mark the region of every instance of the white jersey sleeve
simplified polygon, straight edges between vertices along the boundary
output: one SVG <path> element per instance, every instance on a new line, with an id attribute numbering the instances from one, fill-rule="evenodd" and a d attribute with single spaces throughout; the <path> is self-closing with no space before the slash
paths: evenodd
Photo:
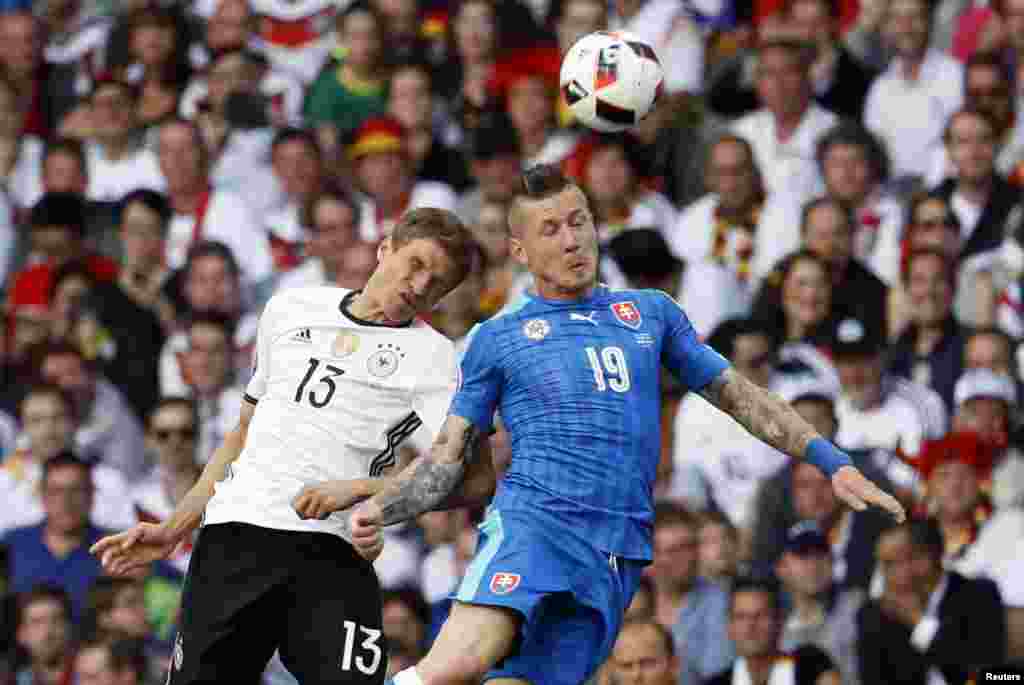
<path id="1" fill-rule="evenodd" d="M 270 366 L 270 350 L 274 335 L 273 306 L 277 298 L 271 298 L 265 307 L 258 325 L 256 346 L 253 357 L 252 375 L 246 387 L 244 399 L 255 405 L 264 395 L 267 389 L 267 377 Z"/>
<path id="2" fill-rule="evenodd" d="M 454 344 L 448 339 L 440 338 L 432 358 L 436 361 L 430 370 L 419 378 L 412 395 L 413 408 L 433 437 L 437 436 L 446 417 L 459 381 L 459 371 Z"/>

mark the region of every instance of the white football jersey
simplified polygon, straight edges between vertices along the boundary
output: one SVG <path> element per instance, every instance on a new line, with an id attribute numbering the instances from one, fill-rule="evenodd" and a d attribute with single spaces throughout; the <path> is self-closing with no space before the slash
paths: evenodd
<path id="1" fill-rule="evenodd" d="M 246 389 L 246 400 L 256 405 L 243 451 L 216 488 L 206 510 L 205 523 L 242 522 L 275 529 L 324 532 L 340 535 L 344 512 L 337 512 L 326 520 L 301 520 L 290 504 L 304 486 L 332 479 L 350 479 L 380 476 L 396 463 L 399 444 L 423 424 L 436 436 L 446 415 L 458 382 L 458 368 L 453 343 L 418 318 L 403 328 L 355 319 L 346 308 L 357 292 L 335 287 L 313 287 L 282 290 L 269 301 L 260 319 L 253 375 Z"/>

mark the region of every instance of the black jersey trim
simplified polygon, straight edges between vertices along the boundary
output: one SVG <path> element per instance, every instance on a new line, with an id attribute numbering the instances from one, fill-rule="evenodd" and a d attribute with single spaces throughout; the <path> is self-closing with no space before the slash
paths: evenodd
<path id="1" fill-rule="evenodd" d="M 366 320 L 358 317 L 352 314 L 349 308 L 353 299 L 363 291 L 360 290 L 354 290 L 345 295 L 339 304 L 339 311 L 347 318 L 355 323 L 363 326 L 389 328 L 409 328 L 415 319 L 410 319 L 404 322 L 392 324 Z"/>
<path id="2" fill-rule="evenodd" d="M 258 405 L 259 399 L 252 396 L 247 393 L 244 393 L 243 397 L 245 401 L 246 401 L 253 405 Z"/>
<path id="3" fill-rule="evenodd" d="M 396 462 L 397 447 L 422 425 L 422 420 L 415 412 L 411 412 L 388 431 L 386 435 L 387 445 L 371 462 L 368 474 L 373 477 L 379 477 L 386 468 L 393 466 Z"/>

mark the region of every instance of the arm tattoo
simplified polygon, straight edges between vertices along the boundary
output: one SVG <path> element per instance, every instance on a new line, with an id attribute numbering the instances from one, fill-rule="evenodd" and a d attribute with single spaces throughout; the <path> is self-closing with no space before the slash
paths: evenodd
<path id="1" fill-rule="evenodd" d="M 727 413 L 753 435 L 778 450 L 798 458 L 803 458 L 808 443 L 818 436 L 817 432 L 779 396 L 753 383 L 732 369 L 728 369 L 700 392 L 702 396 L 719 409 Z"/>
<path id="2" fill-rule="evenodd" d="M 413 518 L 439 505 L 461 482 L 469 454 L 474 453 L 479 431 L 470 423 L 454 441 L 448 430 L 441 431 L 433 447 L 431 455 L 417 458 L 403 473 L 396 477 L 395 483 L 374 498 L 382 511 L 381 525 L 390 525 Z"/>

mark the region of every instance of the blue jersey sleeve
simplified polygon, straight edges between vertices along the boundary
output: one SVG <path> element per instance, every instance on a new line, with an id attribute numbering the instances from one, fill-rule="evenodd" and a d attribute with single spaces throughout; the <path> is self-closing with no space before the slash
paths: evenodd
<path id="1" fill-rule="evenodd" d="M 664 314 L 665 328 L 662 350 L 662 362 L 680 381 L 690 391 L 700 391 L 729 367 L 729 362 L 709 346 L 700 342 L 690 321 L 683 310 L 675 300 L 662 293 L 658 293 Z"/>
<path id="2" fill-rule="evenodd" d="M 470 334 L 470 338 L 461 363 L 459 384 L 449 411 L 449 415 L 456 415 L 466 419 L 485 432 L 493 432 L 493 418 L 500 397 L 501 379 L 500 371 L 495 364 L 493 345 L 488 344 L 489 335 L 486 327 L 478 324 Z"/>

